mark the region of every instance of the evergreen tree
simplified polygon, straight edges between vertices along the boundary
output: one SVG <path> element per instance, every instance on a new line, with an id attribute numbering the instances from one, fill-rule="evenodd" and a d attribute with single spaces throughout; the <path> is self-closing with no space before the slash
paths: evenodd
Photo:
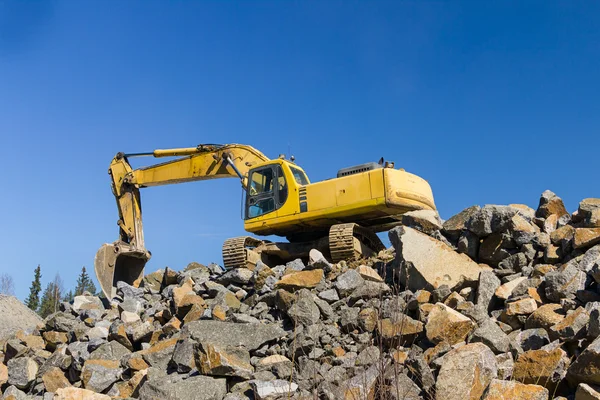
<path id="1" fill-rule="evenodd" d="M 65 294 L 63 298 L 62 299 L 63 302 L 70 302 L 74 300 L 74 296 L 75 296 L 72 290 L 69 290 L 69 292 Z"/>
<path id="2" fill-rule="evenodd" d="M 30 293 L 25 303 L 27 307 L 28 307 L 32 310 L 36 311 L 38 309 L 40 302 L 40 297 L 39 297 L 41 290 L 41 269 L 39 264 L 33 273 L 35 273 L 34 278 L 30 287 Z"/>
<path id="3" fill-rule="evenodd" d="M 57 272 L 54 280 L 47 285 L 42 296 L 40 303 L 40 307 L 38 313 L 42 318 L 44 318 L 53 313 L 59 310 L 59 305 L 62 298 L 62 294 L 63 288 L 62 280 Z"/>
<path id="4" fill-rule="evenodd" d="M 94 295 L 96 294 L 96 289 L 95 285 L 92 280 L 87 273 L 85 266 L 83 266 L 80 274 L 77 280 L 77 284 L 74 295 L 76 296 L 80 295 L 85 291 L 87 291 Z"/>

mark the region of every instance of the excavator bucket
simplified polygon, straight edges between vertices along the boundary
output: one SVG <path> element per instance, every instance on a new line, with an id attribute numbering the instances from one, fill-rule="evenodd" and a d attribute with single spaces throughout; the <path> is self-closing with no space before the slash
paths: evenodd
<path id="1" fill-rule="evenodd" d="M 98 251 L 96 255 L 94 265 L 96 276 L 100 284 L 102 290 L 107 299 L 112 299 L 116 294 L 116 285 L 118 281 L 123 281 L 137 288 L 141 284 L 144 273 L 144 267 L 151 256 L 149 252 L 131 248 L 129 244 L 121 242 L 116 242 L 111 244 L 104 244 Z"/>

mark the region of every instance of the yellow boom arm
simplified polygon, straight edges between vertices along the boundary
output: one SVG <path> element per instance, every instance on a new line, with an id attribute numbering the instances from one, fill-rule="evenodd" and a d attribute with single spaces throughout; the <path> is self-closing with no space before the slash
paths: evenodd
<path id="1" fill-rule="evenodd" d="M 244 187 L 247 183 L 247 173 L 252 167 L 270 160 L 264 154 L 250 146 L 237 144 L 226 145 L 201 145 L 191 148 L 185 148 L 158 150 L 148 153 L 138 153 L 130 154 L 118 153 L 113 159 L 109 168 L 112 190 L 117 202 L 119 217 L 120 237 L 115 243 L 103 245 L 96 255 L 95 262 L 96 276 L 105 295 L 110 299 L 115 295 L 115 286 L 118 281 L 132 282 L 136 287 L 142 280 L 144 266 L 151 256 L 145 247 L 143 233 L 140 188 L 202 180 L 239 177 Z M 128 158 L 141 156 L 166 157 L 180 157 L 174 160 L 134 170 L 128 162 Z"/>

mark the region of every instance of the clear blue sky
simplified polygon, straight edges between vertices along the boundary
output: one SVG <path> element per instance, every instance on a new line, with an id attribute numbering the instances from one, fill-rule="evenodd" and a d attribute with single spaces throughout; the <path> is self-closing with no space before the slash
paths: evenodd
<path id="1" fill-rule="evenodd" d="M 117 212 L 107 176 L 108 162 L 117 151 L 134 152 L 207 143 L 248 143 L 273 157 L 291 150 L 313 181 L 333 177 L 338 169 L 384 157 L 430 181 L 441 216 L 446 218 L 473 204 L 525 203 L 536 208 L 540 193 L 549 188 L 562 197 L 571 212 L 584 197 L 600 197 L 598 150 L 600 146 L 600 43 L 600 2 L 504 1 L 392 2 L 290 1 L 231 2 L 0 1 L 0 130 L 4 170 L 0 200 L 0 271 L 12 274 L 19 298 L 26 297 L 36 264 L 41 264 L 44 284 L 59 271 L 67 287 L 72 287 L 82 265 L 92 268 L 96 248 L 117 238 Z M 146 244 L 153 254 L 148 271 L 167 266 L 178 269 L 192 261 L 221 263 L 220 248 L 224 239 L 244 234 L 240 213 L 241 190 L 234 179 L 147 189 L 143 192 Z"/>

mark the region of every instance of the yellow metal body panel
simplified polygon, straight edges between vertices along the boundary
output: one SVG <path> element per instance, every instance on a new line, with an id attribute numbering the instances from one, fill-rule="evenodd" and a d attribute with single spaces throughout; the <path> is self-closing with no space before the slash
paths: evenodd
<path id="1" fill-rule="evenodd" d="M 401 170 L 383 168 L 306 185 L 298 185 L 293 179 L 285 161 L 277 160 L 282 167 L 290 188 L 287 202 L 279 209 L 256 218 L 245 220 L 245 230 L 256 234 L 288 236 L 305 231 L 325 232 L 334 224 L 349 222 L 354 222 L 378 231 L 388 229 L 399 221 L 403 213 L 413 210 L 426 209 L 435 209 L 431 188 L 424 179 Z M 305 212 L 301 212 L 298 192 L 301 187 L 305 193 L 307 208 Z"/>

